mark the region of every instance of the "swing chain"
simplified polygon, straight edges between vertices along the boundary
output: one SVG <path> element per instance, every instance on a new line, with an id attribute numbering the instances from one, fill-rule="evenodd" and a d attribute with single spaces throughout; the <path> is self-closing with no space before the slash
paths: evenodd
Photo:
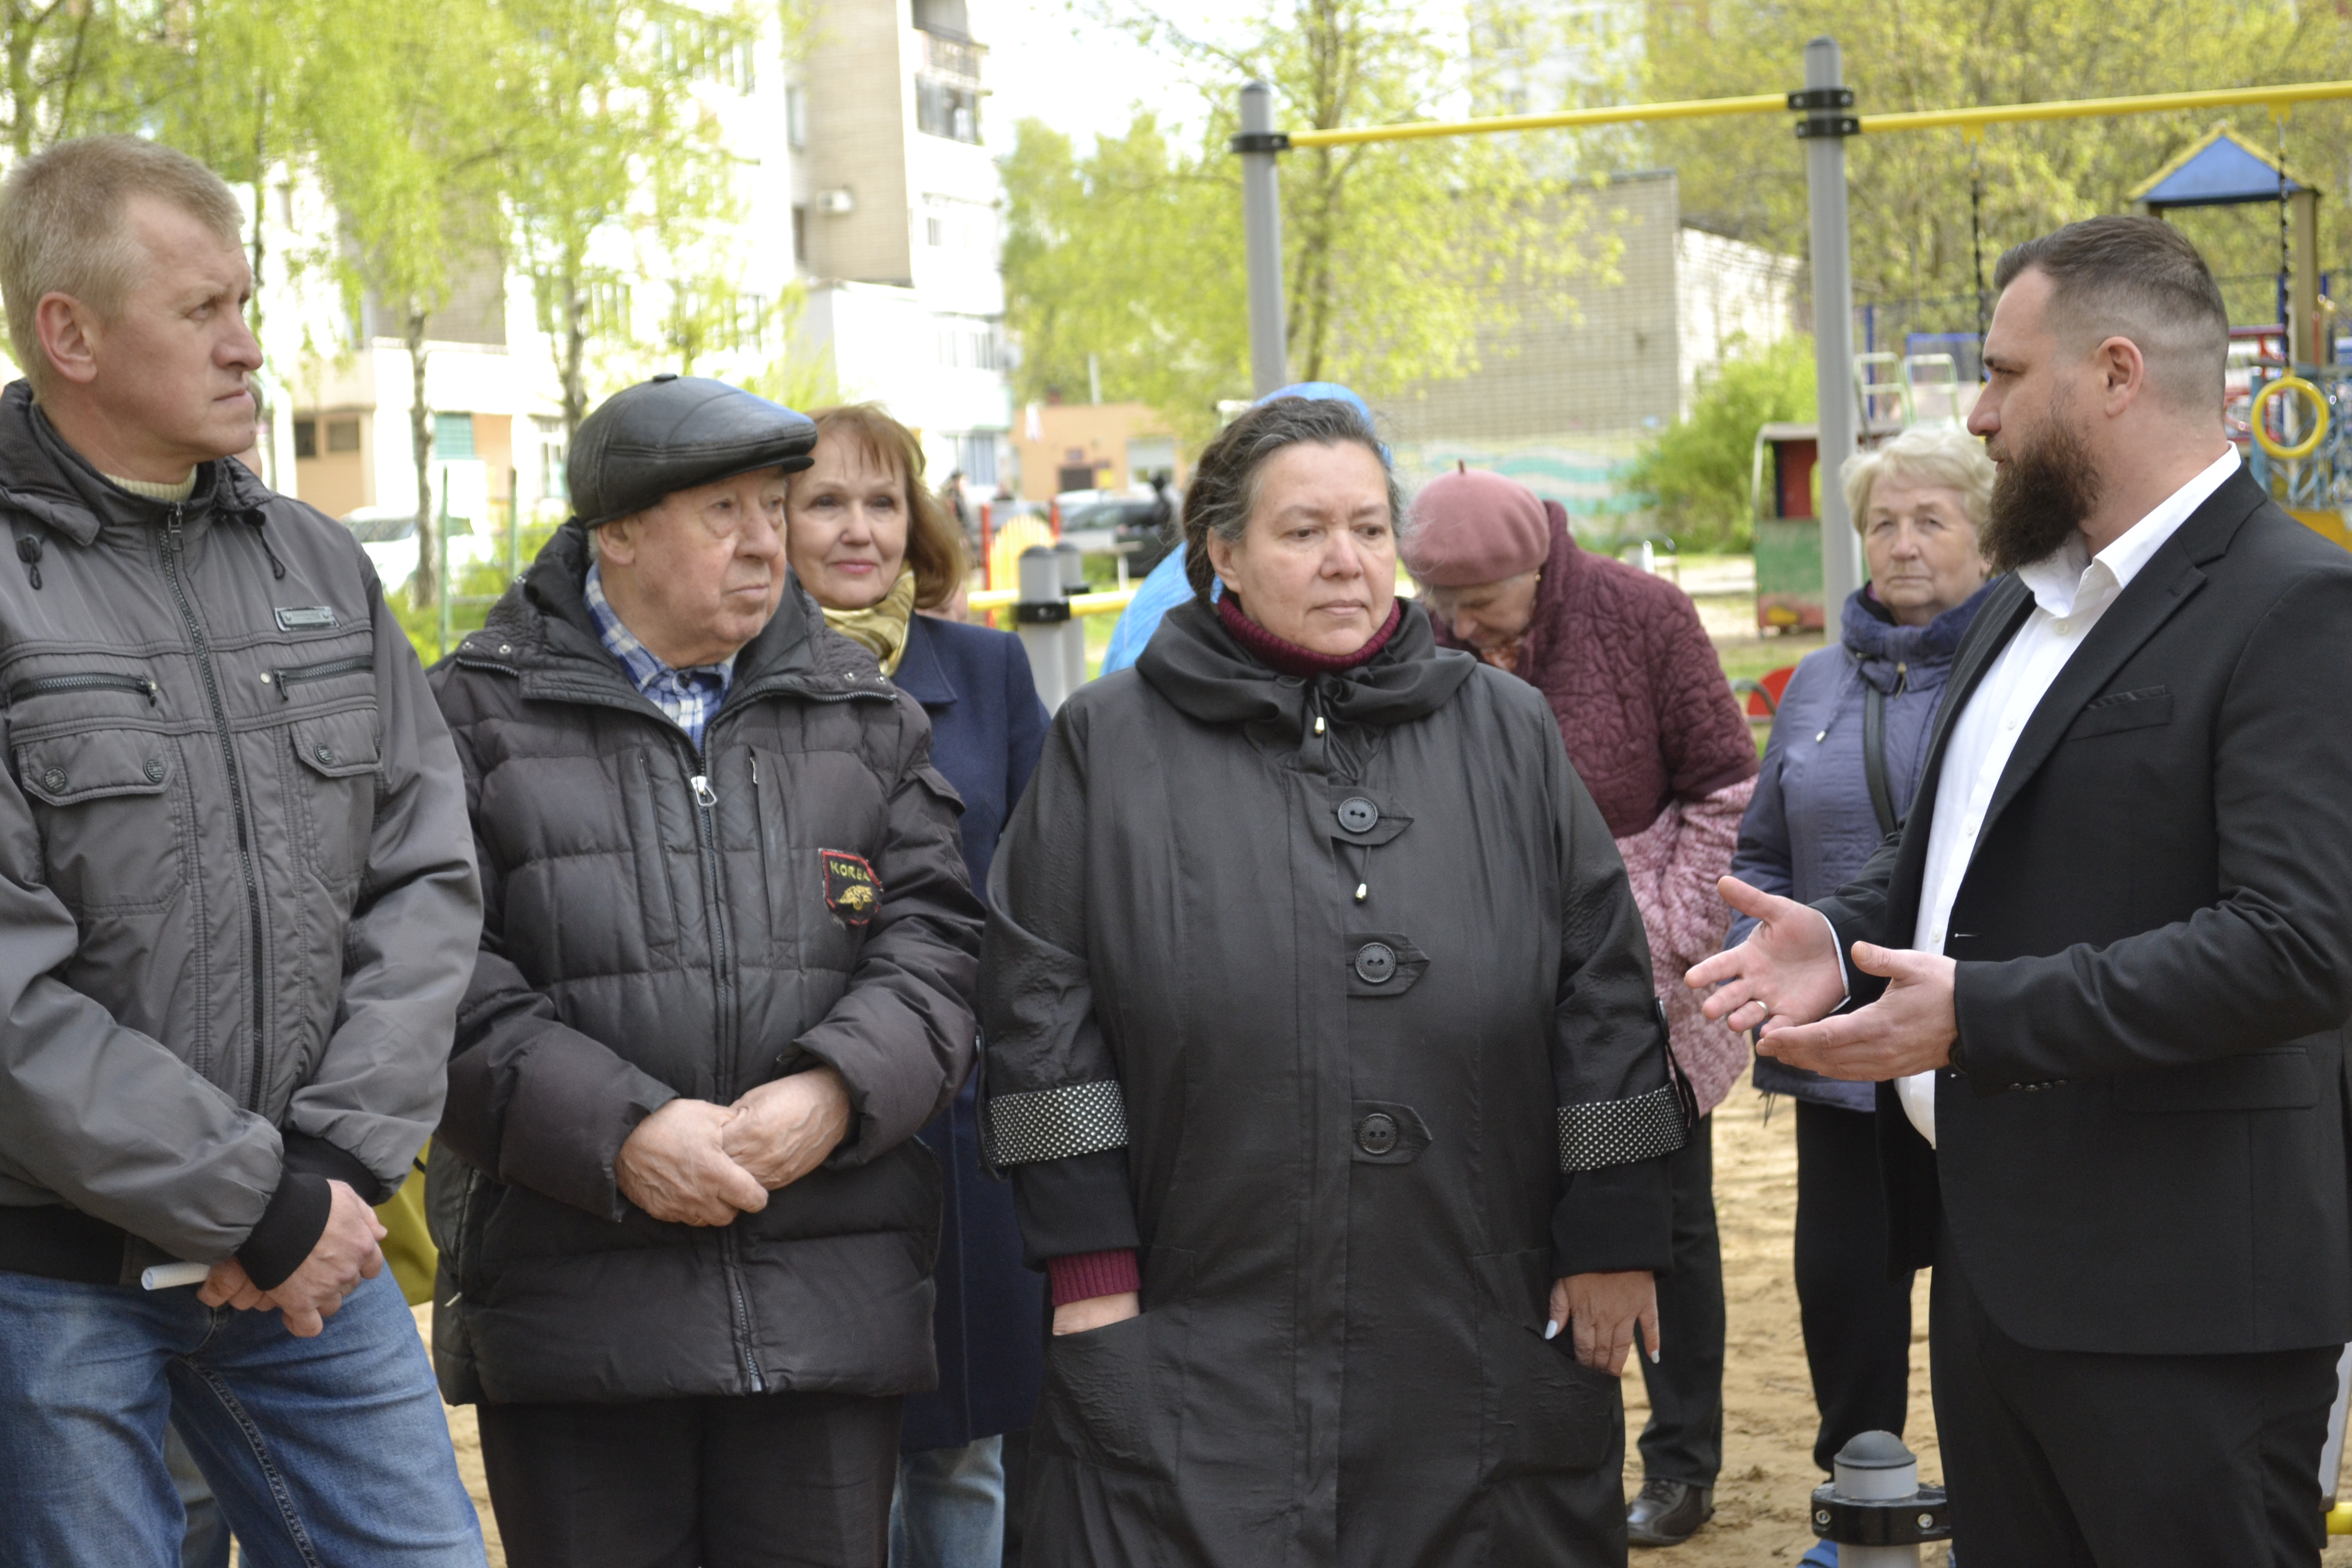
<path id="1" fill-rule="evenodd" d="M 2279 244 L 2279 289 L 2280 315 L 2283 325 L 2284 358 L 2290 372 L 2296 358 L 2299 334 L 2294 322 L 2293 279 L 2288 179 L 2286 168 L 2286 108 L 2282 105 L 2273 105 L 2271 111 L 2276 127 L 2278 192 L 2277 205 Z"/>
<path id="2" fill-rule="evenodd" d="M 1980 358 L 1988 326 L 1987 300 L 1982 250 L 1982 203 L 1983 184 L 1980 157 L 1982 135 L 1981 127 L 1968 127 L 1963 132 L 1970 154 L 1970 211 L 1972 259 L 1974 279 L 1976 323 Z"/>

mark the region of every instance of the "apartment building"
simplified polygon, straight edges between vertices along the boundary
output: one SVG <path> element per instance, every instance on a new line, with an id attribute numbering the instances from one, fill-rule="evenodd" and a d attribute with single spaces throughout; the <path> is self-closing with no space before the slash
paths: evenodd
<path id="1" fill-rule="evenodd" d="M 960 468 L 979 495 L 1010 474 L 1011 402 L 1006 374 L 997 172 L 982 142 L 986 46 L 975 37 L 966 0 L 817 0 L 813 11 L 812 43 L 793 121 L 796 253 L 809 290 L 800 353 L 824 354 L 845 396 L 878 398 L 923 436 L 930 474 L 937 480 Z"/>
<path id="2" fill-rule="evenodd" d="M 1687 413 L 1703 376 L 1739 346 L 1762 347 L 1799 329 L 1801 261 L 1684 224 L 1676 175 L 1671 170 L 1623 174 L 1584 189 L 1563 213 L 1563 226 L 1601 263 L 1559 288 L 1513 283 L 1511 325 L 1480 334 L 1478 372 L 1464 379 L 1413 387 L 1385 404 L 1401 465 L 1415 483 L 1462 462 L 1505 471 L 1607 532 L 1632 502 L 1616 483 L 1616 473 L 1651 435 Z"/>
<path id="3" fill-rule="evenodd" d="M 922 435 L 933 480 L 961 468 L 982 494 L 1010 469 L 1011 401 L 1004 365 L 995 168 L 980 143 L 984 46 L 973 38 L 964 0 L 817 0 L 797 59 L 788 59 L 781 20 L 770 12 L 756 40 L 721 50 L 681 47 L 678 58 L 735 166 L 736 221 L 676 247 L 618 226 L 599 239 L 595 263 L 610 279 L 595 302 L 601 331 L 590 354 L 590 400 L 663 369 L 881 401 Z M 461 269 L 450 301 L 426 326 L 425 398 L 433 433 L 432 505 L 453 517 L 495 523 L 511 504 L 541 520 L 565 512 L 559 362 L 525 273 L 486 263 Z M 418 495 L 411 433 L 414 369 L 397 322 L 367 300 L 353 313 L 317 268 L 273 291 L 264 339 L 284 416 L 274 429 L 278 484 L 338 516 L 413 517 Z M 313 193 L 290 188 L 281 209 L 264 214 L 278 257 L 334 231 L 334 216 Z"/>

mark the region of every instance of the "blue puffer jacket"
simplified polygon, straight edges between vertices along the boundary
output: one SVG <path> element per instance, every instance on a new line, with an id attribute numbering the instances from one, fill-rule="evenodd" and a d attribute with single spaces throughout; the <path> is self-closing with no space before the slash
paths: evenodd
<path id="1" fill-rule="evenodd" d="M 1808 902 L 1828 896 L 1861 868 L 1882 839 L 1868 790 L 1863 751 L 1864 681 L 1887 693 L 1885 741 L 1888 784 L 1896 816 L 1906 814 L 1920 781 L 1930 726 L 1958 644 L 1990 591 L 1990 584 L 1923 627 L 1895 625 L 1866 586 L 1848 598 L 1843 615 L 1843 645 L 1817 650 L 1800 662 L 1780 700 L 1753 797 L 1743 818 L 1732 874 L 1764 890 Z M 1864 1112 L 1874 1109 L 1874 1084 L 1832 1080 L 1759 1056 L 1752 1076 L 1756 1089 Z M 1741 942 L 1756 922 L 1740 916 L 1730 926 L 1726 945 Z"/>

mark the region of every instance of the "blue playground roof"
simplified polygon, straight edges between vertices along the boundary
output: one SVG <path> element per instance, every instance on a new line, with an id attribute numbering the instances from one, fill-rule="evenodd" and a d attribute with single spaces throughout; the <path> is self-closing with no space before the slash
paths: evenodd
<path id="1" fill-rule="evenodd" d="M 2227 126 L 2218 124 L 2132 191 L 2127 198 L 2153 214 L 2168 208 L 2225 205 L 2279 200 L 2283 173 L 2278 159 L 2250 143 Z M 2305 184 L 2286 170 L 2284 187 L 2289 195 L 2305 190 Z"/>

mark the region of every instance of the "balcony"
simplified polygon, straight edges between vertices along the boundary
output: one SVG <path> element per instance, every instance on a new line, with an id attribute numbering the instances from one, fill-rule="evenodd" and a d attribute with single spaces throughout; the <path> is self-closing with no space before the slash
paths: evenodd
<path id="1" fill-rule="evenodd" d="M 982 62 L 987 51 L 986 47 L 964 38 L 927 31 L 922 34 L 924 45 L 924 69 L 932 75 L 953 79 L 977 88 L 982 79 Z"/>

